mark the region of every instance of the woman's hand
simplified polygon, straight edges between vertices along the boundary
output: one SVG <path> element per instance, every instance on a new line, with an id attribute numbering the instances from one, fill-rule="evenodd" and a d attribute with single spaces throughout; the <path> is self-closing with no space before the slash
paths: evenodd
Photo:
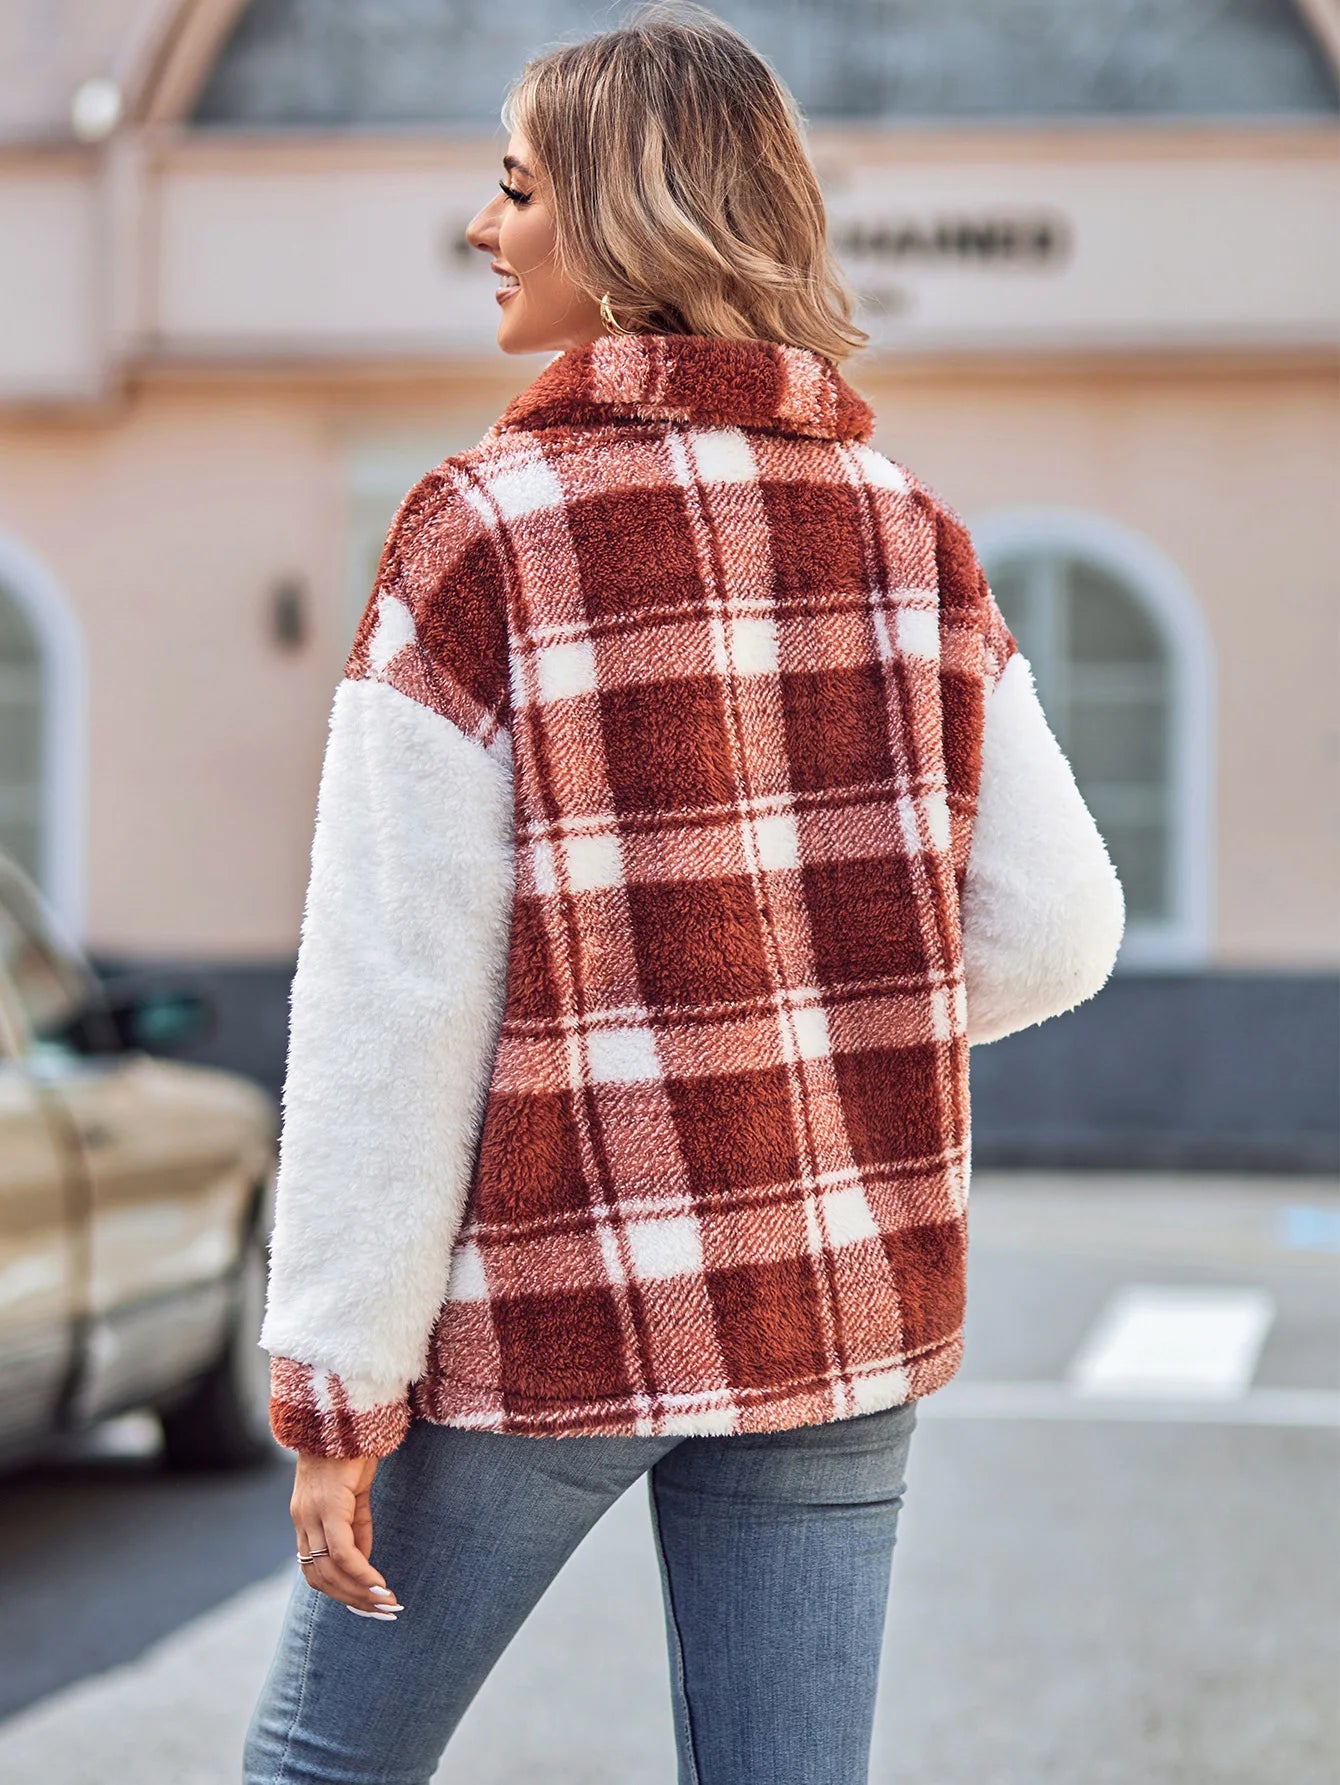
<path id="1" fill-rule="evenodd" d="M 299 1453 L 290 1510 L 301 1554 L 328 1548 L 329 1554 L 303 1566 L 302 1571 L 309 1584 L 360 1614 L 391 1622 L 402 1607 L 370 1559 L 373 1533 L 369 1494 L 378 1463 L 378 1457 L 328 1458 Z"/>

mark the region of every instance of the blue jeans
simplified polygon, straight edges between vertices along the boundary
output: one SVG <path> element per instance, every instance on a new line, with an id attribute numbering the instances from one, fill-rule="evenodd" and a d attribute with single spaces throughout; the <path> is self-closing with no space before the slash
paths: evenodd
<path id="1" fill-rule="evenodd" d="M 834 1422 L 765 1434 L 678 1438 L 541 1437 L 475 1432 L 415 1420 L 403 1445 L 379 1466 L 372 1488 L 374 1559 L 408 1607 L 393 1624 L 356 1616 L 296 1576 L 271 1667 L 252 1717 L 243 1755 L 246 1785 L 428 1785 L 453 1731 L 500 1655 L 580 1540 L 627 1487 L 647 1473 L 664 1600 L 680 1785 L 865 1785 L 893 1548 L 917 1402 Z"/>

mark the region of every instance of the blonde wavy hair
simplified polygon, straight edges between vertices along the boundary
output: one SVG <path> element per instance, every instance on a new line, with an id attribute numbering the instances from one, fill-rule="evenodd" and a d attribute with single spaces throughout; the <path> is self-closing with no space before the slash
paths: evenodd
<path id="1" fill-rule="evenodd" d="M 812 349 L 835 363 L 866 344 L 868 336 L 852 319 L 852 295 L 829 249 L 823 195 L 803 138 L 803 119 L 788 89 L 743 37 L 702 6 L 679 3 L 639 7 L 619 28 L 542 53 L 528 63 L 503 102 L 502 121 L 531 145 L 552 190 L 558 253 L 565 274 L 597 300 L 607 292 L 618 326 L 629 331 L 760 339 Z"/>

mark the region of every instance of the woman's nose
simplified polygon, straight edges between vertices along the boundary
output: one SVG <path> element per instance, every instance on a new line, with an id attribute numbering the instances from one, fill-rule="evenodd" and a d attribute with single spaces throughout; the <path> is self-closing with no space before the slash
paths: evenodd
<path id="1" fill-rule="evenodd" d="M 494 205 L 490 204 L 479 211 L 466 228 L 465 236 L 470 245 L 478 249 L 492 253 L 497 247 L 497 225 Z"/>

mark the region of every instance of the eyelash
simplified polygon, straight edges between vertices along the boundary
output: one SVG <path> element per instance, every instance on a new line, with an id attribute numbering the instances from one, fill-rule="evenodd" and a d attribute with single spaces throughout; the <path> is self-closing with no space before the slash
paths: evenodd
<path id="1" fill-rule="evenodd" d="M 524 193 L 500 180 L 499 184 L 500 188 L 511 201 L 519 206 L 529 202 L 531 195 Z"/>

